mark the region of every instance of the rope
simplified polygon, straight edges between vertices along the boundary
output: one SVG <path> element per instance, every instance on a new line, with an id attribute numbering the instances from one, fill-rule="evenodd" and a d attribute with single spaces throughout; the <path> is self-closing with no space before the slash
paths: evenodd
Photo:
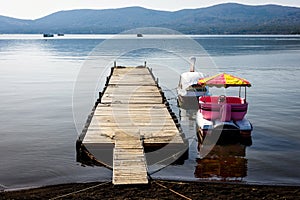
<path id="1" fill-rule="evenodd" d="M 157 182 L 155 182 L 156 184 L 164 188 L 177 195 L 187 200 L 193 200 L 191 198 L 184 196 L 184 195 L 177 192 L 172 189 L 169 188 Z"/>
<path id="2" fill-rule="evenodd" d="M 83 189 L 73 192 L 59 196 L 49 199 L 49 200 L 53 200 L 58 199 L 69 196 L 73 194 L 79 193 L 84 191 L 92 189 L 106 184 L 112 182 L 110 181 L 102 183 L 101 183 L 94 186 L 93 186 Z"/>
<path id="3" fill-rule="evenodd" d="M 178 98 L 176 97 L 172 97 L 170 98 L 166 99 L 168 100 L 176 100 Z"/>
<path id="4" fill-rule="evenodd" d="M 161 163 L 171 158 L 175 159 L 174 158 L 174 157 L 180 154 L 185 152 L 187 150 L 183 150 L 181 151 L 180 151 L 176 153 L 175 153 L 168 157 L 153 164 L 153 165 Z M 153 177 L 149 176 L 160 171 L 171 165 L 173 163 L 170 163 L 157 170 L 152 172 L 151 174 L 149 173 L 148 172 L 148 176 L 152 178 Z"/>
<path id="5" fill-rule="evenodd" d="M 161 163 L 171 158 L 175 159 L 174 158 L 174 157 L 179 155 L 180 154 L 185 152 L 186 151 L 188 150 L 186 149 L 183 150 L 173 154 L 172 155 L 168 157 L 153 164 L 153 165 Z M 152 175 L 164 169 L 172 164 L 173 163 L 170 163 L 157 170 L 153 171 L 151 172 L 153 173 L 148 173 L 148 177 L 152 180 L 151 174 Z M 192 137 L 186 138 L 188 139 L 186 140 L 195 139 L 195 136 L 190 136 Z"/>
<path id="6" fill-rule="evenodd" d="M 163 91 L 172 91 L 177 89 L 177 87 L 169 89 L 163 89 Z"/>
<path id="7" fill-rule="evenodd" d="M 106 184 L 112 182 L 110 181 L 102 183 L 93 186 L 80 190 L 66 194 L 62 195 L 49 199 L 50 200 L 54 200 L 69 196 L 73 194 L 79 193 L 84 191 L 92 189 Z M 162 185 L 157 182 L 155 182 L 155 183 L 164 188 L 167 189 L 172 192 L 188 200 L 193 200 L 171 189 L 167 188 L 167 187 Z M 181 153 L 187 151 L 185 150 L 181 151 L 180 151 L 160 161 L 155 163 L 156 164 L 163 162 L 168 159 L 173 158 L 177 155 Z M 151 176 L 151 175 L 160 171 L 170 165 L 171 165 L 171 163 L 167 165 L 151 173 L 151 174 L 147 172 L 148 176 L 150 180 L 154 180 L 153 179 Z"/>

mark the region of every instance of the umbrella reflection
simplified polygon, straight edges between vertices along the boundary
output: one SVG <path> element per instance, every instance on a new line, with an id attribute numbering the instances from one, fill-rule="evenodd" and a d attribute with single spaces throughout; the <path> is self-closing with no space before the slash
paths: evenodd
<path id="1" fill-rule="evenodd" d="M 197 178 L 212 180 L 229 181 L 242 182 L 243 178 L 247 176 L 247 159 L 245 158 L 246 154 L 246 145 L 239 143 L 234 144 L 219 144 L 214 146 L 210 153 L 203 158 L 199 158 L 196 160 L 197 164 L 194 175 Z M 203 145 L 199 142 L 199 151 L 200 153 Z M 249 137 L 248 140 L 252 140 Z"/>

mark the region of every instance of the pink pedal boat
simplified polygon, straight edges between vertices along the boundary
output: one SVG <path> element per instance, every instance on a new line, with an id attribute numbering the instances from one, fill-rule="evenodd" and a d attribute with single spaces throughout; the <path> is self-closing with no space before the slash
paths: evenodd
<path id="1" fill-rule="evenodd" d="M 248 103 L 246 100 L 246 88 L 251 86 L 250 82 L 244 79 L 239 78 L 228 74 L 223 73 L 207 78 L 199 79 L 198 84 L 202 86 L 214 87 L 240 87 L 239 97 L 233 96 L 227 96 L 223 95 L 219 96 L 203 96 L 199 97 L 199 109 L 196 120 L 198 136 L 203 139 L 207 134 L 211 134 L 213 130 L 218 130 L 222 132 L 221 134 L 235 135 L 237 134 L 245 138 L 250 137 L 252 129 L 252 125 L 249 120 L 245 118 L 248 108 Z M 241 98 L 241 87 L 245 87 L 245 98 Z"/>

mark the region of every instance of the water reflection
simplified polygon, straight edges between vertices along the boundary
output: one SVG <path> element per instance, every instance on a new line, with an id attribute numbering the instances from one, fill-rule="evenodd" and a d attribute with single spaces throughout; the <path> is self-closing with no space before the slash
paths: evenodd
<path id="1" fill-rule="evenodd" d="M 222 131 L 217 143 L 207 155 L 203 158 L 196 158 L 197 165 L 195 169 L 195 177 L 200 178 L 212 180 L 229 181 L 239 182 L 243 181 L 243 178 L 247 176 L 247 166 L 246 151 L 246 147 L 252 145 L 252 140 L 251 136 L 247 137 L 242 137 L 238 134 L 234 134 L 227 131 Z M 200 156 L 202 153 L 202 151 L 206 151 L 202 140 L 198 140 L 198 149 Z"/>
<path id="2" fill-rule="evenodd" d="M 247 176 L 247 159 L 245 158 L 246 154 L 246 146 L 237 142 L 236 144 L 232 144 L 216 145 L 214 147 L 206 157 L 200 159 L 200 158 L 196 159 L 197 164 L 195 168 L 195 172 L 194 174 L 196 178 L 210 179 L 208 180 L 214 179 L 224 181 L 229 181 L 242 182 L 243 178 Z M 199 151 L 201 151 L 202 144 L 199 144 Z"/>

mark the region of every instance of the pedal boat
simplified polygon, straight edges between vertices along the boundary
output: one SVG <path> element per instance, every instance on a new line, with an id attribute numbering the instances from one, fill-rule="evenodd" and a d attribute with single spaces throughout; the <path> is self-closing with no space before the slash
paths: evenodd
<path id="1" fill-rule="evenodd" d="M 240 136 L 244 138 L 251 137 L 251 133 L 253 128 L 249 120 L 245 117 L 247 113 L 248 109 L 248 103 L 246 100 L 246 88 L 251 86 L 250 82 L 244 79 L 239 78 L 228 74 L 223 73 L 217 75 L 199 80 L 198 85 L 212 87 L 214 86 L 227 88 L 230 87 L 240 87 L 239 96 L 227 96 L 223 95 L 219 96 L 201 96 L 199 99 L 199 110 L 196 117 L 197 131 L 199 137 L 203 140 L 207 134 L 212 134 L 214 130 L 221 131 L 221 137 L 225 137 L 227 136 L 232 137 Z M 241 88 L 244 87 L 245 93 L 245 98 L 241 98 Z"/>
<path id="2" fill-rule="evenodd" d="M 191 108 L 197 109 L 198 107 L 198 101 L 199 97 L 204 95 L 208 95 L 208 88 L 204 86 L 204 87 L 198 84 L 198 80 L 206 77 L 206 75 L 200 72 L 196 72 L 195 69 L 195 65 L 196 59 L 195 57 L 191 57 L 191 63 L 190 70 L 191 71 L 182 73 L 180 76 L 178 87 L 176 88 L 177 92 L 177 102 L 179 107 L 186 108 Z"/>

